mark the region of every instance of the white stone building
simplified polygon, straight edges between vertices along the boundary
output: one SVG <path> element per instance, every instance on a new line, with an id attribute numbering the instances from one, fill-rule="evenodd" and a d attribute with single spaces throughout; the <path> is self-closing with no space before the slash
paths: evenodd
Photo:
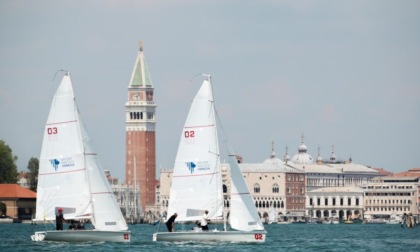
<path id="1" fill-rule="evenodd" d="M 310 218 L 318 220 L 329 220 L 332 218 L 336 218 L 340 220 L 361 219 L 363 210 L 363 189 L 360 187 L 324 187 L 326 188 L 315 189 L 307 192 L 307 197 L 306 204 L 307 214 Z"/>
<path id="2" fill-rule="evenodd" d="M 418 198 L 419 200 L 420 182 L 419 184 L 420 177 L 396 177 L 390 176 L 388 177 L 381 177 L 376 179 L 370 183 L 363 186 L 364 194 L 364 215 L 366 219 L 383 218 L 388 218 L 392 215 L 396 215 L 401 216 L 405 213 L 409 214 L 410 213 L 417 216 L 419 215 L 419 205 Z"/>

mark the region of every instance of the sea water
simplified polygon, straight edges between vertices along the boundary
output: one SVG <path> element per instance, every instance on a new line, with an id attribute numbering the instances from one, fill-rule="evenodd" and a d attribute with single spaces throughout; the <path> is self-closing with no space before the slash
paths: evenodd
<path id="1" fill-rule="evenodd" d="M 266 238 L 266 242 L 261 244 L 247 244 L 223 242 L 209 242 L 205 243 L 191 242 L 152 242 L 152 234 L 157 231 L 157 226 L 143 224 L 129 225 L 132 235 L 130 243 L 94 242 L 77 243 L 71 242 L 33 242 L 30 237 L 35 231 L 45 230 L 45 226 L 41 224 L 36 225 L 24 224 L 0 224 L 0 252 L 17 251 L 61 251 L 82 252 L 125 251 L 210 251 L 214 252 L 221 251 L 246 251 L 253 252 L 262 251 L 266 252 L 279 251 L 366 251 L 394 252 L 420 251 L 420 227 L 412 228 L 403 228 L 399 225 L 379 224 L 339 224 L 335 225 L 317 224 L 310 225 L 306 224 L 293 224 L 285 225 L 273 224 L 265 226 L 268 233 Z"/>

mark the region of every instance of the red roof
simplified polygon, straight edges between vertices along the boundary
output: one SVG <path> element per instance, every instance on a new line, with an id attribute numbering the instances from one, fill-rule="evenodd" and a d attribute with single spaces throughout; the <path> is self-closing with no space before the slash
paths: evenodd
<path id="1" fill-rule="evenodd" d="M 382 168 L 370 168 L 375 170 L 377 171 L 379 175 L 385 175 L 389 176 L 392 175 L 392 172 L 385 170 Z"/>
<path id="2" fill-rule="evenodd" d="M 404 177 L 420 177 L 420 168 L 412 168 L 407 171 L 406 171 L 399 173 L 395 174 L 395 176 Z"/>
<path id="3" fill-rule="evenodd" d="M 16 184 L 0 184 L 0 198 L 36 198 L 36 193 L 28 189 L 22 187 Z"/>

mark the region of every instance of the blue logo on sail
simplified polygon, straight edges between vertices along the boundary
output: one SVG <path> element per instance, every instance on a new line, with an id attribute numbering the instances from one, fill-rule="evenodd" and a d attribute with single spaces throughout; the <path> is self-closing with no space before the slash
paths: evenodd
<path id="1" fill-rule="evenodd" d="M 193 173 L 196 166 L 197 165 L 193 162 L 187 162 L 186 164 L 192 175 L 192 173 Z"/>
<path id="2" fill-rule="evenodd" d="M 60 164 L 59 160 L 55 159 L 51 159 L 49 160 L 52 166 L 54 167 L 55 171 L 57 171 L 58 167 L 59 163 Z"/>

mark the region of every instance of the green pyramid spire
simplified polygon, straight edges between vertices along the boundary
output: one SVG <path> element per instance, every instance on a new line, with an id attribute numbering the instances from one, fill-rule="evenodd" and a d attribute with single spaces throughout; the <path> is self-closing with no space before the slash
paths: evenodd
<path id="1" fill-rule="evenodd" d="M 153 87 L 152 81 L 149 72 L 145 59 L 145 57 L 142 46 L 142 41 L 139 41 L 139 51 L 137 56 L 135 65 L 130 82 L 130 86 L 135 87 Z"/>

